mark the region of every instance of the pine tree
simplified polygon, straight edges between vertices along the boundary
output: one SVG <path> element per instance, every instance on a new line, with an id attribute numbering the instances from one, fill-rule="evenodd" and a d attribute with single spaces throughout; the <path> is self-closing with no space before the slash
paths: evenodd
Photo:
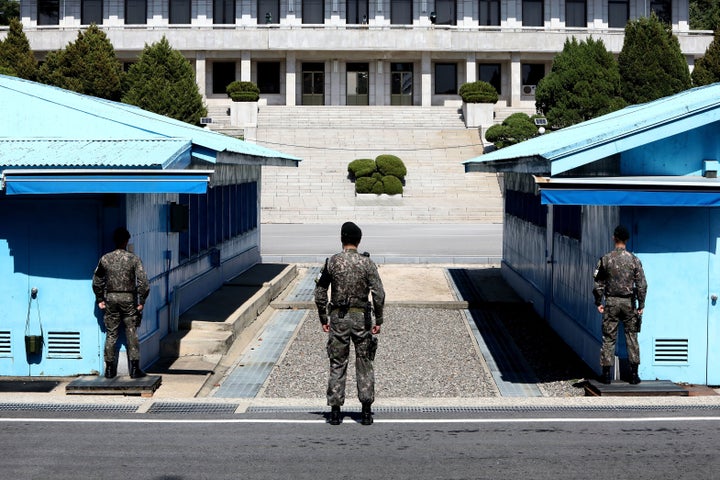
<path id="1" fill-rule="evenodd" d="M 620 96 L 620 77 L 618 65 L 612 54 L 606 49 L 602 40 L 594 41 L 592 37 L 585 41 L 578 42 L 574 37 L 566 41 L 563 50 L 554 59 L 551 72 L 539 82 L 536 92 L 536 108 L 547 117 L 549 125 L 555 128 L 562 128 L 623 108 L 624 102 Z"/>
<path id="2" fill-rule="evenodd" d="M 41 82 L 89 95 L 112 100 L 120 100 L 123 72 L 121 63 L 117 58 L 113 47 L 105 33 L 95 25 L 91 25 L 85 32 L 80 31 L 75 42 L 69 43 L 65 49 L 51 52 L 47 55 L 46 60 L 40 68 L 38 76 Z"/>
<path id="3" fill-rule="evenodd" d="M 37 61 L 30 47 L 30 43 L 24 33 L 22 25 L 19 19 L 14 18 L 10 20 L 10 24 L 8 33 L 5 39 L 0 42 L 0 69 L 7 74 L 30 80 L 35 80 L 37 71 Z"/>
<path id="4" fill-rule="evenodd" d="M 0 0 L 0 25 L 9 25 L 12 19 L 19 19 L 20 7 L 19 1 L 15 0 Z"/>
<path id="5" fill-rule="evenodd" d="M 192 65 L 180 52 L 173 49 L 164 36 L 161 41 L 145 47 L 137 62 L 132 65 L 127 75 L 122 101 L 129 104 L 135 105 L 147 110 L 195 125 L 199 124 L 200 118 L 206 115 L 207 111 L 195 80 L 195 75 Z"/>
<path id="6" fill-rule="evenodd" d="M 624 99 L 628 104 L 644 103 L 680 92 L 691 87 L 690 73 L 686 60 L 680 49 L 679 41 L 672 33 L 669 26 L 662 23 L 653 13 L 650 17 L 630 21 L 626 26 L 624 43 L 618 59 L 621 79 L 621 92 Z"/>
<path id="7" fill-rule="evenodd" d="M 704 56 L 697 61 L 691 76 L 694 85 L 699 86 L 713 83 L 720 82 L 720 29 L 714 33 L 714 39 L 708 47 Z"/>

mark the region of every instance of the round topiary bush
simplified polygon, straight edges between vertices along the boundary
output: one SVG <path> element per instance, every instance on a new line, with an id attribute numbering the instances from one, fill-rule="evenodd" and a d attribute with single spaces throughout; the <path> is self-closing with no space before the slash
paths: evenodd
<path id="1" fill-rule="evenodd" d="M 358 177 L 355 182 L 355 187 L 356 193 L 360 194 L 367 193 L 374 193 L 373 190 L 374 186 L 379 183 L 380 183 L 382 187 L 382 182 L 378 182 L 378 181 L 371 177 Z"/>
<path id="2" fill-rule="evenodd" d="M 376 162 L 372 159 L 356 159 L 348 164 L 348 171 L 352 179 L 353 178 L 357 178 L 369 176 L 373 175 L 377 170 Z"/>
<path id="3" fill-rule="evenodd" d="M 384 154 L 378 156 L 375 161 L 379 172 L 384 176 L 392 175 L 402 180 L 407 173 L 407 169 L 401 159 L 394 155 Z"/>
<path id="4" fill-rule="evenodd" d="M 382 182 L 384 193 L 388 195 L 393 195 L 402 194 L 403 190 L 403 186 L 401 180 L 395 176 L 390 175 L 383 177 Z"/>
<path id="5" fill-rule="evenodd" d="M 226 91 L 231 100 L 237 102 L 253 102 L 259 100 L 260 91 L 256 84 L 252 82 L 242 81 L 233 81 L 227 86 Z"/>
<path id="6" fill-rule="evenodd" d="M 379 195 L 385 193 L 384 186 L 384 185 L 381 179 L 380 181 L 376 181 L 371 190 L 371 193 Z"/>
<path id="7" fill-rule="evenodd" d="M 462 99 L 466 103 L 496 103 L 498 100 L 498 94 L 495 88 L 490 83 L 482 81 L 477 81 L 464 84 L 460 87 L 459 92 L 458 92 Z"/>

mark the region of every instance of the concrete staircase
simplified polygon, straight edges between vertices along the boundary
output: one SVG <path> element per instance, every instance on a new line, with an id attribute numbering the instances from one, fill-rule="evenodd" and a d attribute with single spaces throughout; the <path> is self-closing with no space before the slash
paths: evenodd
<path id="1" fill-rule="evenodd" d="M 465 173 L 462 162 L 482 154 L 483 146 L 479 130 L 465 129 L 458 107 L 413 107 L 261 106 L 256 130 L 245 129 L 246 139 L 279 151 L 295 155 L 303 159 L 298 168 L 278 167 L 263 167 L 262 192 L 262 223 L 339 223 L 350 220 L 365 223 L 500 223 L 502 219 L 502 199 L 497 177 L 493 174 Z M 403 196 L 354 195 L 354 185 L 347 177 L 347 163 L 358 158 L 373 158 L 384 153 L 394 154 L 402 159 L 408 170 Z"/>

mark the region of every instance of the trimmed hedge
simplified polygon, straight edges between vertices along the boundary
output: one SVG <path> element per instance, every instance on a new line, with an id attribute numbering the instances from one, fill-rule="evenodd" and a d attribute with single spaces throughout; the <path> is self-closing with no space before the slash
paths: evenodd
<path id="1" fill-rule="evenodd" d="M 477 81 L 475 82 L 466 83 L 461 86 L 458 92 L 462 99 L 466 103 L 496 103 L 499 97 L 497 91 L 490 83 L 482 81 Z"/>
<path id="2" fill-rule="evenodd" d="M 371 177 L 358 177 L 355 182 L 355 186 L 356 192 L 361 194 L 366 193 L 373 193 L 373 187 L 378 183 L 377 180 Z"/>
<path id="3" fill-rule="evenodd" d="M 384 176 L 392 175 L 402 180 L 408 172 L 404 164 L 400 158 L 393 155 L 385 154 L 383 155 L 379 155 L 376 159 L 377 170 Z"/>
<path id="4" fill-rule="evenodd" d="M 382 182 L 384 193 L 391 195 L 402 194 L 403 190 L 403 186 L 401 180 L 395 176 L 390 175 L 383 177 Z"/>
<path id="5" fill-rule="evenodd" d="M 358 159 L 354 160 L 348 164 L 348 168 L 349 178 L 354 179 L 356 193 L 361 194 L 369 193 L 394 195 L 402 194 L 403 190 L 404 178 L 407 173 L 407 169 L 401 159 L 393 155 L 384 154 L 378 156 L 375 160 L 371 159 Z"/>
<path id="6" fill-rule="evenodd" d="M 233 81 L 227 86 L 226 91 L 231 100 L 237 102 L 253 102 L 258 100 L 260 95 L 260 91 L 256 84 L 252 82 L 242 81 Z"/>
<path id="7" fill-rule="evenodd" d="M 374 159 L 356 159 L 348 164 L 348 171 L 352 178 L 356 178 L 370 176 L 374 174 L 377 170 L 377 166 Z"/>

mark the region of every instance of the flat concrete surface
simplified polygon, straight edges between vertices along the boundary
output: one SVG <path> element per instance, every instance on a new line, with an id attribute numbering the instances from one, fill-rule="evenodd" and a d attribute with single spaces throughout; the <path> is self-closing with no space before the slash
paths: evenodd
<path id="1" fill-rule="evenodd" d="M 604 384 L 594 379 L 589 379 L 585 385 L 586 395 L 593 396 L 689 396 L 689 391 L 682 386 L 666 380 L 643 381 L 637 385 L 632 385 L 624 381 L 618 380 L 611 382 L 611 384 Z"/>
<path id="2" fill-rule="evenodd" d="M 148 375 L 144 377 L 135 379 L 125 376 L 120 376 L 110 379 L 98 376 L 86 377 L 81 377 L 70 382 L 65 388 L 66 394 L 87 394 L 94 395 L 113 394 L 150 396 L 159 388 L 162 383 L 162 377 L 158 375 Z"/>

